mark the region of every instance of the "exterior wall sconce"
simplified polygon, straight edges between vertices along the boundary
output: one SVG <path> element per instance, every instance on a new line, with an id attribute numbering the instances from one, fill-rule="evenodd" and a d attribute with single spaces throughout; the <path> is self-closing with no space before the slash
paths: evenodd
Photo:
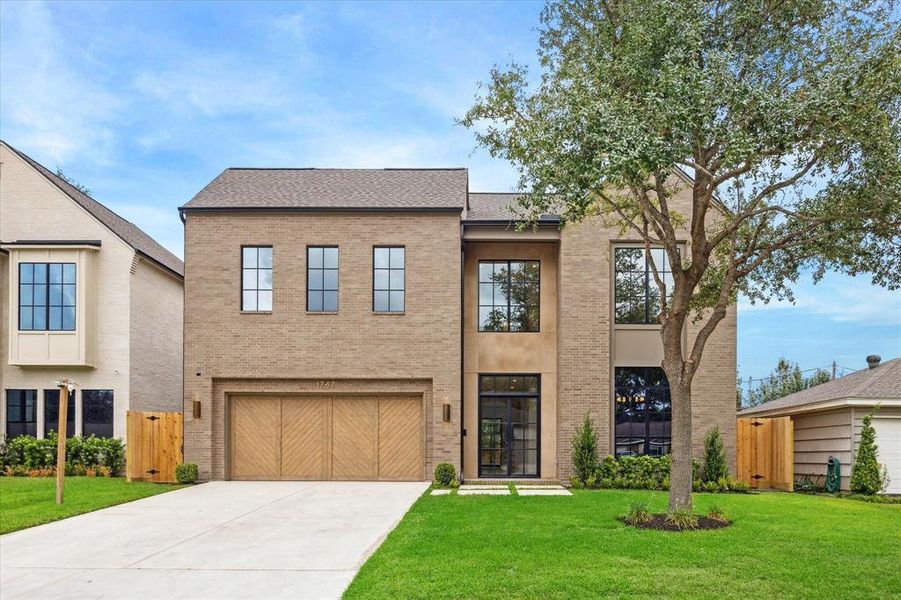
<path id="1" fill-rule="evenodd" d="M 443 421 L 446 422 L 450 422 L 451 420 L 451 408 L 449 403 L 444 403 L 443 406 Z"/>
<path id="2" fill-rule="evenodd" d="M 200 419 L 201 417 L 201 402 L 197 400 L 193 400 L 193 418 L 196 419 Z"/>

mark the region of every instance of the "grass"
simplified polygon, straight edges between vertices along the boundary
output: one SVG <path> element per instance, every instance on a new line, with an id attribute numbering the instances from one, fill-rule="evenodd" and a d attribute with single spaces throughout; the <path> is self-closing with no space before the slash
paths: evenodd
<path id="1" fill-rule="evenodd" d="M 55 503 L 55 478 L 0 477 L 0 535 L 22 529 L 177 489 L 182 486 L 144 482 L 128 482 L 125 478 L 85 477 L 66 477 L 64 502 L 61 506 Z"/>
<path id="2" fill-rule="evenodd" d="M 648 502 L 651 512 L 666 512 L 666 494 L 661 492 L 597 490 L 574 492 L 574 497 L 422 496 L 363 568 L 345 593 L 345 598 L 550 598 L 597 597 L 732 598 L 886 598 L 901 589 L 901 543 L 901 506 L 872 504 L 786 493 L 743 495 L 695 494 L 695 513 L 704 514 L 714 505 L 727 512 L 734 525 L 726 529 L 675 533 L 631 528 L 615 519 L 626 513 L 632 502 Z"/>

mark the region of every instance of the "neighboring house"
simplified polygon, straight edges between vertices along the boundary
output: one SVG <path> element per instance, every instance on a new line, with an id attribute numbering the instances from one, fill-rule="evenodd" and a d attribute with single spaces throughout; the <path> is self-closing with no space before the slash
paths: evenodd
<path id="1" fill-rule="evenodd" d="M 880 463 L 886 467 L 890 480 L 888 493 L 901 494 L 901 358 L 880 363 L 880 357 L 873 355 L 866 358 L 870 368 L 740 411 L 738 417 L 791 417 L 794 433 L 794 477 L 796 481 L 807 475 L 825 477 L 828 458 L 837 457 L 841 464 L 841 489 L 848 490 L 855 453 L 860 440 L 863 417 L 872 412 Z"/>
<path id="2" fill-rule="evenodd" d="M 466 479 L 533 478 L 556 481 L 571 476 L 571 442 L 586 414 L 592 413 L 602 454 L 661 455 L 670 451 L 670 407 L 667 383 L 660 369 L 662 347 L 654 309 L 654 292 L 639 240 L 595 219 L 561 228 L 558 217 L 543 217 L 536 228 L 517 231 L 508 208 L 516 195 L 470 193 L 466 169 L 226 169 L 184 206 L 186 273 L 185 340 L 185 458 L 199 464 L 204 479 L 427 479 L 438 462 L 454 463 Z M 733 306 L 710 340 L 694 385 L 694 448 L 699 456 L 705 432 L 718 425 L 734 465 L 735 426 L 736 320 Z M 687 184 L 671 205 L 689 212 L 690 188 Z M 699 329 L 692 323 L 685 332 L 687 344 Z"/>
<path id="3" fill-rule="evenodd" d="M 0 416 L 5 436 L 28 434 L 42 437 L 57 428 L 59 401 L 56 380 L 73 378 L 78 386 L 68 405 L 67 435 L 126 436 L 126 410 L 182 410 L 183 263 L 135 226 L 6 143 L 0 144 L 0 323 L 0 389 L 4 394 Z"/>

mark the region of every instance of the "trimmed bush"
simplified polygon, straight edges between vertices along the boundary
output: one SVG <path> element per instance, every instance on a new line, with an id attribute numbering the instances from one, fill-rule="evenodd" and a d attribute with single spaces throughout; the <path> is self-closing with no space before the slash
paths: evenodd
<path id="1" fill-rule="evenodd" d="M 865 495 L 873 495 L 879 493 L 884 489 L 885 481 L 882 471 L 878 462 L 878 448 L 875 437 L 875 431 L 872 425 L 872 413 L 863 417 L 863 426 L 860 434 L 861 438 L 855 458 L 850 483 L 850 488 L 852 492 Z"/>
<path id="2" fill-rule="evenodd" d="M 573 475 L 571 482 L 573 487 L 591 487 L 628 489 L 668 490 L 670 482 L 671 459 L 669 455 L 659 457 L 643 456 L 632 457 L 628 456 L 617 458 L 608 455 L 596 469 L 594 476 L 582 481 Z M 693 488 L 696 492 L 714 492 L 723 493 L 727 492 L 746 493 L 750 491 L 750 486 L 727 476 L 711 482 L 702 482 L 697 475 L 701 466 L 693 460 L 694 483 Z M 588 485 L 589 481 L 595 485 Z"/>
<path id="3" fill-rule="evenodd" d="M 437 464 L 434 470 L 434 485 L 441 487 L 449 487 L 457 479 L 455 467 L 451 464 L 446 462 Z"/>
<path id="4" fill-rule="evenodd" d="M 584 420 L 572 443 L 572 456 L 574 476 L 582 484 L 593 487 L 588 481 L 597 469 L 598 462 L 597 436 L 594 430 L 590 415 L 586 415 Z"/>
<path id="5" fill-rule="evenodd" d="M 707 433 L 704 443 L 704 481 L 709 482 L 717 482 L 728 477 L 729 473 L 724 444 L 720 433 L 718 427 L 715 427 Z"/>
<path id="6" fill-rule="evenodd" d="M 198 465 L 191 463 L 184 463 L 176 465 L 175 474 L 176 481 L 180 484 L 195 484 L 199 476 L 199 472 Z"/>
<path id="7" fill-rule="evenodd" d="M 78 436 L 66 439 L 66 472 L 74 474 L 78 465 L 96 470 L 102 466 L 112 474 L 120 473 L 124 465 L 124 445 L 120 439 L 112 438 L 102 438 L 92 435 L 86 438 Z M 28 435 L 22 435 L 7 441 L 2 449 L 3 467 L 20 467 L 31 470 L 55 468 L 57 455 L 57 434 L 53 432 L 42 440 Z"/>

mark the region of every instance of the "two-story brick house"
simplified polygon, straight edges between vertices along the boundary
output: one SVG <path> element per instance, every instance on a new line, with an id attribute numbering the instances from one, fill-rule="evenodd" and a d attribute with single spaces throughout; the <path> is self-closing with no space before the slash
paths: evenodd
<path id="1" fill-rule="evenodd" d="M 126 410 L 181 411 L 183 394 L 182 376 L 183 262 L 135 226 L 15 148 L 0 141 L 0 375 L 2 435 L 30 434 L 41 438 L 58 427 L 59 397 L 55 382 L 62 378 L 73 378 L 78 385 L 67 406 L 67 435 L 126 437 Z"/>
<path id="2" fill-rule="evenodd" d="M 670 412 L 667 382 L 660 369 L 662 347 L 654 320 L 654 290 L 640 243 L 595 220 L 561 227 L 558 217 L 544 217 L 536 228 L 516 231 L 508 208 L 515 195 L 470 193 L 466 169 L 227 169 L 180 209 L 185 226 L 185 457 L 200 465 L 202 477 L 217 479 L 427 479 L 437 462 L 453 462 L 467 479 L 533 478 L 555 480 L 569 478 L 571 438 L 588 412 L 599 427 L 601 452 L 621 455 L 666 454 L 670 445 Z M 695 381 L 695 449 L 700 450 L 704 433 L 718 425 L 734 461 L 736 341 L 734 308 L 709 342 L 704 364 Z M 688 190 L 673 204 L 688 211 Z M 691 325 L 685 333 L 687 343 L 696 332 Z"/>

